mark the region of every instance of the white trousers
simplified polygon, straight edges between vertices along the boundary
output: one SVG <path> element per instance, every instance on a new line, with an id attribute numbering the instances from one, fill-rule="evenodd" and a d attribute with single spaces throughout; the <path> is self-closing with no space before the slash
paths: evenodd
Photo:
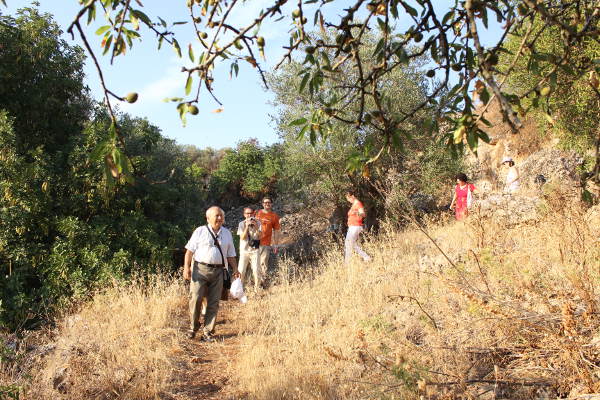
<path id="1" fill-rule="evenodd" d="M 259 258 L 260 256 L 260 252 L 258 249 L 255 251 L 249 252 L 241 251 L 240 254 L 238 269 L 242 280 L 243 285 L 246 286 L 246 269 L 249 264 L 253 275 L 255 288 L 259 286 L 261 277 L 260 262 Z"/>
<path id="2" fill-rule="evenodd" d="M 365 261 L 370 261 L 371 257 L 365 252 L 362 249 L 358 244 L 359 236 L 363 229 L 363 226 L 349 226 L 348 229 L 345 240 L 345 262 L 349 264 L 352 254 L 353 250 Z"/>

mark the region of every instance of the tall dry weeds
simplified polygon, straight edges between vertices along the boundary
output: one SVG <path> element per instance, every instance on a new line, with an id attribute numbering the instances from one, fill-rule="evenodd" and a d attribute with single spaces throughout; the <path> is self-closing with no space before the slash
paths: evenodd
<path id="1" fill-rule="evenodd" d="M 248 304 L 243 316 L 244 350 L 235 364 L 236 383 L 253 399 L 289 398 L 293 399 L 436 398 L 538 398 L 600 392 L 600 345 L 598 303 L 600 276 L 600 244 L 596 226 L 585 219 L 582 210 L 565 208 L 548 212 L 543 220 L 524 226 L 504 226 L 502 222 L 474 217 L 469 221 L 425 228 L 432 241 L 417 229 L 399 233 L 390 232 L 368 242 L 364 248 L 376 257 L 372 263 L 354 262 L 345 267 L 338 247 L 324 255 L 319 264 L 323 272 L 312 279 L 301 279 L 275 287 L 269 295 Z M 291 269 L 301 271 L 303 266 L 291 265 Z"/>
<path id="2" fill-rule="evenodd" d="M 112 398 L 129 399 L 156 399 L 168 388 L 171 377 L 173 352 L 177 347 L 177 326 L 174 322 L 175 310 L 180 306 L 183 290 L 182 284 L 166 278 L 157 277 L 149 282 L 134 282 L 126 286 L 118 285 L 98 294 L 77 313 L 64 319 L 57 330 L 55 346 L 36 372 L 26 398 L 37 399 L 108 399 Z"/>

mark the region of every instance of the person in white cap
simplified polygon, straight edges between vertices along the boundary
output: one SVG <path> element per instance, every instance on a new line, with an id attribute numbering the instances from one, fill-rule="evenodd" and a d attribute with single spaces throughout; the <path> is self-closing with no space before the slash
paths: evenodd
<path id="1" fill-rule="evenodd" d="M 520 175 L 515 163 L 511 157 L 504 157 L 502 161 L 502 165 L 508 165 L 508 171 L 507 171 L 505 187 L 504 188 L 506 192 L 510 193 L 514 193 L 518 191 L 520 186 L 519 182 L 520 178 Z"/>

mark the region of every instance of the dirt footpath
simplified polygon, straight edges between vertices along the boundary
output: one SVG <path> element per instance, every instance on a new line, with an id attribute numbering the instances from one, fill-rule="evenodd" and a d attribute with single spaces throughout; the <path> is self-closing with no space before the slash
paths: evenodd
<path id="1" fill-rule="evenodd" d="M 183 297 L 178 312 L 178 317 L 180 332 L 179 348 L 173 350 L 176 358 L 174 375 L 175 379 L 171 387 L 170 393 L 165 393 L 164 399 L 171 399 L 184 400 L 190 399 L 217 400 L 230 400 L 247 398 L 244 394 L 235 392 L 229 383 L 232 371 L 232 363 L 236 360 L 240 347 L 240 340 L 236 322 L 239 318 L 241 311 L 239 303 L 235 300 L 221 301 L 215 331 L 216 341 L 211 343 L 200 342 L 199 335 L 191 340 L 186 337 L 189 320 L 187 309 L 187 297 Z"/>

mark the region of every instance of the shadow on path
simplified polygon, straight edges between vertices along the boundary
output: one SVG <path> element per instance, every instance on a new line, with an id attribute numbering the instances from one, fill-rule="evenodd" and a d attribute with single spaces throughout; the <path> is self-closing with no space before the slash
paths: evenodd
<path id="1" fill-rule="evenodd" d="M 187 308 L 187 297 L 183 297 L 177 311 L 177 319 L 179 324 L 178 347 L 173 349 L 174 365 L 173 380 L 170 391 L 162 396 L 163 399 L 184 400 L 198 399 L 209 400 L 223 400 L 244 399 L 243 395 L 234 392 L 233 387 L 229 385 L 231 366 L 235 360 L 240 349 L 240 342 L 237 328 L 235 323 L 239 309 L 238 304 L 235 300 L 221 301 L 215 335 L 216 341 L 211 343 L 200 342 L 199 336 L 191 340 L 185 337 L 189 323 Z"/>

